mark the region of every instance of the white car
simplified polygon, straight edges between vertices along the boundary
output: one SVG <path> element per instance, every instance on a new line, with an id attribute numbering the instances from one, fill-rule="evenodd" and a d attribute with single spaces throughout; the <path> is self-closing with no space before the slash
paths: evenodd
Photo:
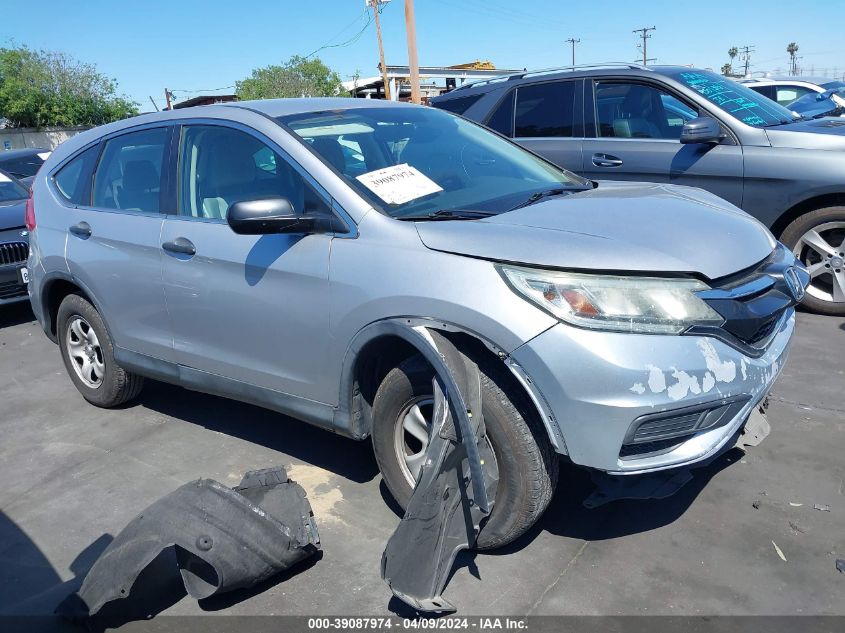
<path id="1" fill-rule="evenodd" d="M 830 90 L 845 89 L 845 81 L 841 81 L 818 77 L 798 77 L 748 78 L 737 80 L 753 90 L 775 101 L 781 105 L 787 107 L 805 95 L 813 93 L 822 93 Z M 832 98 L 845 108 L 845 97 L 838 93 Z"/>

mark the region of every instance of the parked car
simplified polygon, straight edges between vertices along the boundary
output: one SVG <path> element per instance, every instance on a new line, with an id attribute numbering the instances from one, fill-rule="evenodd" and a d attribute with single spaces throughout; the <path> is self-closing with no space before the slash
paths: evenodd
<path id="1" fill-rule="evenodd" d="M 800 77 L 793 77 L 749 78 L 736 80 L 781 105 L 791 109 L 792 104 L 807 95 L 822 93 L 829 90 L 845 88 L 845 82 L 828 78 L 810 77 Z"/>
<path id="2" fill-rule="evenodd" d="M 27 148 L 23 149 L 0 151 L 0 168 L 9 174 L 20 180 L 25 186 L 29 186 L 31 182 L 38 170 L 51 153 L 51 150 L 40 148 Z"/>
<path id="3" fill-rule="evenodd" d="M 838 88 L 819 93 L 811 93 L 804 96 L 794 102 L 789 106 L 792 111 L 806 119 L 815 119 L 825 117 L 840 117 L 845 116 L 845 88 Z"/>
<path id="4" fill-rule="evenodd" d="M 28 251 L 28 232 L 25 227 L 25 207 L 30 194 L 19 181 L 9 174 L 0 169 L 0 306 L 28 300 L 26 285 L 29 279 L 26 263 Z"/>
<path id="5" fill-rule="evenodd" d="M 702 187 L 745 210 L 768 226 L 807 266 L 813 278 L 804 303 L 808 308 L 826 314 L 845 315 L 845 177 L 845 120 L 800 120 L 790 111 L 730 79 L 710 72 L 683 67 L 644 67 L 628 64 L 581 68 L 574 71 L 530 72 L 464 86 L 434 100 L 432 104 L 479 121 L 558 164 L 587 178 L 662 182 Z"/>
<path id="6" fill-rule="evenodd" d="M 428 445 L 434 398 L 432 371 L 408 332 L 438 328 L 482 369 L 485 437 L 497 461 L 499 480 L 495 508 L 478 541 L 485 547 L 499 546 L 519 536 L 544 512 L 556 485 L 559 453 L 586 467 L 629 476 L 697 464 L 729 448 L 782 369 L 795 325 L 794 306 L 810 278 L 791 253 L 756 220 L 710 193 L 687 187 L 588 181 L 555 166 L 480 126 L 433 108 L 356 99 L 285 99 L 210 106 L 144 115 L 81 133 L 59 146 L 36 177 L 28 221 L 31 233 L 30 292 L 34 311 L 47 336 L 57 342 L 69 376 L 86 400 L 103 408 L 119 405 L 139 395 L 145 376 L 269 407 L 358 440 L 370 437 L 385 483 L 401 505 L 409 500 Z"/>

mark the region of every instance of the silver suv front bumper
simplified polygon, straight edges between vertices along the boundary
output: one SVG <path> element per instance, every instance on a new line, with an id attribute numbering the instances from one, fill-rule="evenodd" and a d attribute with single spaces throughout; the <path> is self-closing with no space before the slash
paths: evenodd
<path id="1" fill-rule="evenodd" d="M 794 310 L 790 307 L 781 319 L 763 354 L 753 359 L 714 337 L 647 335 L 602 332 L 557 325 L 518 348 L 511 355 L 511 359 L 530 380 L 530 388 L 552 417 L 565 446 L 558 442 L 558 451 L 569 455 L 572 462 L 616 474 L 636 474 L 696 463 L 707 459 L 724 448 L 744 424 L 753 409 L 766 397 L 781 371 L 786 360 L 795 325 Z M 649 418 L 671 418 L 674 411 L 681 415 L 689 411 L 716 409 L 730 405 L 729 414 L 712 427 L 680 437 L 662 450 L 647 452 L 641 455 L 626 452 L 636 425 Z"/>

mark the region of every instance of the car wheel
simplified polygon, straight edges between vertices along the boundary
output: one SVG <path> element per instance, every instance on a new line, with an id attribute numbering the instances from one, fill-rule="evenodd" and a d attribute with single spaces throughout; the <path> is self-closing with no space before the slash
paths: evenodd
<path id="1" fill-rule="evenodd" d="M 545 430 L 521 394 L 507 392 L 499 385 L 508 384 L 497 367 L 480 366 L 482 374 L 482 395 L 483 413 L 487 434 L 486 438 L 495 457 L 499 475 L 497 494 L 491 515 L 482 527 L 477 543 L 479 549 L 490 549 L 503 546 L 518 538 L 538 520 L 548 506 L 557 482 L 559 461 L 550 444 Z M 428 443 L 433 405 L 432 368 L 422 357 L 414 356 L 389 372 L 382 382 L 374 398 L 372 439 L 376 458 L 386 486 L 403 510 L 410 500 Z"/>
<path id="2" fill-rule="evenodd" d="M 114 359 L 112 342 L 103 320 L 93 305 L 79 295 L 71 294 L 62 301 L 57 314 L 57 328 L 60 350 L 68 374 L 79 391 L 88 402 L 100 407 L 112 407 L 122 404 L 138 395 L 143 387 L 143 377 L 131 373 L 118 366 Z"/>
<path id="3" fill-rule="evenodd" d="M 803 303 L 809 310 L 830 315 L 845 315 L 845 207 L 828 207 L 805 214 L 793 221 L 785 230 L 780 239 L 789 247 L 810 272 L 811 278 Z"/>

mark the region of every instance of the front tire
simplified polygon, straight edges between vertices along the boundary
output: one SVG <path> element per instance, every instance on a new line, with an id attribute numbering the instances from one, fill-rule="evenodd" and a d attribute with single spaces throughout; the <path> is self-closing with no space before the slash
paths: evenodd
<path id="1" fill-rule="evenodd" d="M 507 391 L 500 386 L 509 384 L 499 367 L 483 363 L 478 366 L 481 371 L 483 413 L 487 434 L 499 470 L 499 481 L 492 513 L 482 528 L 477 541 L 478 549 L 491 549 L 506 545 L 525 533 L 541 516 L 548 506 L 557 482 L 559 462 L 535 413 L 524 397 L 511 387 Z M 416 460 L 421 461 L 430 430 L 433 368 L 421 357 L 416 356 L 406 360 L 389 372 L 382 382 L 374 398 L 372 439 L 376 458 L 386 486 L 401 507 L 406 509 L 419 473 Z M 397 442 L 397 435 L 406 439 Z"/>
<path id="2" fill-rule="evenodd" d="M 61 354 L 67 371 L 76 388 L 88 402 L 102 408 L 115 407 L 137 397 L 143 386 L 144 378 L 131 373 L 118 366 L 114 359 L 114 347 L 104 322 L 95 307 L 80 295 L 70 294 L 62 302 L 57 313 L 57 330 Z"/>
<path id="3" fill-rule="evenodd" d="M 829 315 L 845 315 L 845 207 L 839 206 L 819 209 L 803 215 L 790 223 L 781 235 L 781 239 L 807 268 L 811 275 L 810 285 L 807 289 L 803 304 L 812 311 Z"/>

